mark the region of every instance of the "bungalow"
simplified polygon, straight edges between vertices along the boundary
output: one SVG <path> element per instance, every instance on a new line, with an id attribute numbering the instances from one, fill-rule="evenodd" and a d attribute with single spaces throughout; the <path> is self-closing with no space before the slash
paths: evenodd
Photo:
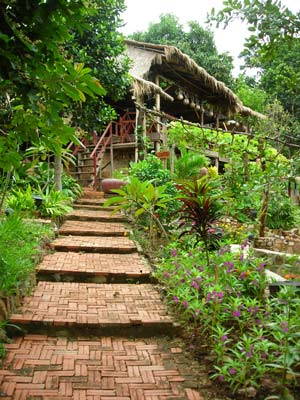
<path id="1" fill-rule="evenodd" d="M 153 44 L 126 40 L 126 52 L 132 62 L 130 72 L 132 79 L 132 85 L 126 97 L 120 102 L 114 106 L 119 116 L 119 121 L 112 121 L 100 135 L 95 133 L 93 143 L 88 145 L 86 150 L 78 148 L 74 150 L 78 155 L 78 164 L 74 172 L 81 184 L 86 186 L 93 184 L 96 189 L 103 178 L 111 177 L 115 169 L 127 167 L 131 161 L 137 161 L 141 152 L 146 151 L 144 144 L 150 144 L 158 154 L 162 150 L 167 150 L 166 126 L 170 121 L 178 119 L 196 123 L 202 126 L 228 129 L 227 121 L 233 120 L 236 115 L 261 117 L 261 115 L 244 106 L 235 94 L 223 83 L 217 80 L 188 56 L 173 46 Z"/>

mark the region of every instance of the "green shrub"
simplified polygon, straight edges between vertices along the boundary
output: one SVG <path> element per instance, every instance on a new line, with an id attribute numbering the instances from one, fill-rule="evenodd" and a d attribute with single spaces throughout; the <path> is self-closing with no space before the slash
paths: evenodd
<path id="1" fill-rule="evenodd" d="M 28 185 L 25 190 L 19 189 L 14 189 L 10 194 L 6 200 L 6 206 L 16 211 L 34 211 L 36 207 L 35 208 L 35 203 L 33 197 L 32 189 L 30 185 Z"/>
<path id="2" fill-rule="evenodd" d="M 180 206 L 180 202 L 174 199 L 178 194 L 174 181 L 172 179 L 170 171 L 165 168 L 160 160 L 156 156 L 149 154 L 145 160 L 135 163 L 130 163 L 130 175 L 135 177 L 143 182 L 147 181 L 151 183 L 155 186 L 160 186 L 165 185 L 165 193 L 173 198 L 168 204 L 167 208 L 163 210 L 159 210 L 158 214 L 162 220 L 169 220 L 171 215 L 173 215 L 175 211 L 177 211 Z"/>
<path id="3" fill-rule="evenodd" d="M 45 192 L 40 191 L 40 194 L 43 200 L 39 209 L 41 215 L 45 217 L 49 217 L 54 218 L 60 217 L 72 211 L 71 202 L 71 198 L 66 195 L 62 192 L 56 191 L 55 188 L 51 188 L 47 187 Z"/>
<path id="4" fill-rule="evenodd" d="M 50 236 L 52 231 L 51 227 L 32 223 L 24 223 L 18 214 L 15 213 L 0 221 L 0 291 L 4 296 L 8 296 L 12 294 L 23 292 L 28 287 L 29 276 L 34 270 L 35 258 L 38 252 L 38 248 L 42 235 Z"/>
<path id="5" fill-rule="evenodd" d="M 208 166 L 209 160 L 204 155 L 186 150 L 182 150 L 180 158 L 177 159 L 175 163 L 175 174 L 176 178 L 184 180 L 188 180 L 194 177 L 200 178 L 200 168 Z"/>
<path id="6" fill-rule="evenodd" d="M 291 229 L 295 226 L 296 222 L 296 206 L 294 205 L 289 197 L 277 193 L 275 198 L 271 198 L 269 202 L 267 216 L 267 226 L 271 229 L 282 229 L 287 230 Z"/>

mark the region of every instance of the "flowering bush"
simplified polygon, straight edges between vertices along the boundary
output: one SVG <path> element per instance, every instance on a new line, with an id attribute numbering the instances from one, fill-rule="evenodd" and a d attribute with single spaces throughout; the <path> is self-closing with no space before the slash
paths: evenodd
<path id="1" fill-rule="evenodd" d="M 270 300 L 266 294 L 268 285 L 264 271 L 265 265 L 262 259 L 244 255 L 243 249 L 246 243 L 242 246 L 240 253 L 234 254 L 226 247 L 221 248 L 216 252 L 210 253 L 210 265 L 206 261 L 206 257 L 200 248 L 182 249 L 177 241 L 169 246 L 169 257 L 165 257 L 156 271 L 156 276 L 163 284 L 166 290 L 168 300 L 181 315 L 183 323 L 194 326 L 194 333 L 205 333 L 216 357 L 214 378 L 229 383 L 234 393 L 241 388 L 259 388 L 267 376 L 276 376 L 280 374 L 285 378 L 287 373 L 295 378 L 295 369 L 299 368 L 300 357 L 299 353 L 300 343 L 300 335 L 296 336 L 296 321 L 300 314 L 300 300 L 295 301 L 295 294 L 281 294 L 283 300 L 274 299 Z M 281 381 L 281 387 L 285 387 L 286 382 Z"/>

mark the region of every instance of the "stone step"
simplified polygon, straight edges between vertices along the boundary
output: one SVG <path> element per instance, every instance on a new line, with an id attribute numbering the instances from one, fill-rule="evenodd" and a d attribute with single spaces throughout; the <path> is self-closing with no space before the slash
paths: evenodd
<path id="1" fill-rule="evenodd" d="M 202 392 L 208 392 L 206 387 L 200 391 L 191 388 L 198 386 L 199 376 L 194 372 L 200 369 L 198 363 L 185 355 L 183 343 L 177 340 L 139 339 L 134 341 L 125 337 L 115 338 L 105 337 L 85 340 L 76 338 L 51 337 L 47 335 L 33 335 L 15 339 L 13 343 L 5 344 L 7 355 L 0 372 L 1 396 L 7 400 L 25 399 L 91 400 L 131 400 L 169 399 L 202 400 L 208 396 L 202 397 Z"/>
<path id="2" fill-rule="evenodd" d="M 37 268 L 37 280 L 77 282 L 108 283 L 124 283 L 131 282 L 148 283 L 153 280 L 150 276 L 150 268 L 146 260 L 140 255 L 136 253 L 130 254 L 108 254 L 86 253 L 64 252 L 54 252 L 56 253 L 46 255 L 40 264 Z"/>
<path id="3" fill-rule="evenodd" d="M 66 216 L 67 221 L 68 220 L 88 221 L 109 222 L 122 222 L 126 221 L 126 217 L 119 213 L 115 214 L 112 215 L 111 211 L 99 211 L 75 209 Z"/>
<path id="4" fill-rule="evenodd" d="M 134 242 L 126 237 L 106 237 L 84 236 L 66 236 L 64 237 L 60 237 L 51 242 L 50 246 L 53 250 L 60 251 L 88 252 L 97 253 L 106 253 L 117 254 L 132 253 L 137 252 L 137 248 Z"/>
<path id="5" fill-rule="evenodd" d="M 108 206 L 106 207 L 102 205 L 84 204 L 78 204 L 74 203 L 76 204 L 72 204 L 73 209 L 89 210 L 98 211 L 109 211 L 111 212 L 116 208 L 112 206 Z M 107 200 L 106 198 L 105 200 Z"/>
<path id="6" fill-rule="evenodd" d="M 105 284 L 61 282 L 57 283 L 40 281 L 30 296 L 23 298 L 23 306 L 10 316 L 10 323 L 15 324 L 31 333 L 66 334 L 80 335 L 84 334 L 111 335 L 124 335 L 145 336 L 161 334 L 165 335 L 178 333 L 176 326 L 169 315 L 167 315 L 167 310 L 161 299 L 161 294 L 150 284 L 135 285 L 131 284 Z"/>
<path id="7" fill-rule="evenodd" d="M 119 223 L 102 222 L 82 221 L 78 221 L 68 220 L 70 221 L 65 221 L 59 230 L 59 234 L 61 235 L 98 236 L 128 236 L 129 232 L 123 224 Z"/>

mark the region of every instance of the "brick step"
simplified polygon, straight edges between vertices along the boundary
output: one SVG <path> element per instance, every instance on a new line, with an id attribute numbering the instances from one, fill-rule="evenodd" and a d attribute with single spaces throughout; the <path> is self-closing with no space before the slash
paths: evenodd
<path id="1" fill-rule="evenodd" d="M 69 220 L 88 221 L 109 222 L 122 222 L 126 221 L 126 218 L 122 215 L 118 213 L 113 215 L 110 211 L 100 211 L 86 210 L 82 210 L 78 209 L 80 210 L 74 210 L 68 214 L 67 213 L 66 219 Z"/>
<path id="2" fill-rule="evenodd" d="M 78 199 L 77 199 L 75 204 L 80 205 L 89 205 L 102 206 L 107 200 L 107 199 L 103 197 L 101 198 L 91 198 L 83 197 Z M 104 194 L 103 195 L 104 197 Z"/>
<path id="3" fill-rule="evenodd" d="M 137 251 L 137 248 L 134 242 L 126 237 L 107 237 L 85 236 L 67 236 L 58 238 L 51 242 L 50 246 L 53 250 L 60 251 L 66 251 L 83 252 L 81 251 L 96 253 L 107 253 L 116 254 L 133 253 Z"/>
<path id="4" fill-rule="evenodd" d="M 92 189 L 89 187 L 85 187 L 84 190 L 84 196 L 83 194 L 82 198 L 97 199 L 102 199 L 104 197 L 104 193 L 100 191 L 96 191 Z"/>
<path id="5" fill-rule="evenodd" d="M 116 208 L 112 206 L 105 207 L 102 205 L 84 204 L 78 204 L 74 203 L 76 204 L 72 204 L 73 209 L 89 210 L 98 211 L 109 211 L 111 212 Z M 105 200 L 107 200 L 106 198 Z"/>
<path id="6" fill-rule="evenodd" d="M 97 339 L 72 339 L 42 335 L 27 335 L 22 338 L 16 338 L 12 344 L 5 344 L 7 355 L 0 372 L 1 395 L 5 400 L 24 399 L 96 400 L 103 399 L 135 400 L 166 399 L 204 400 L 209 397 L 204 397 L 190 386 L 198 387 L 197 375 L 191 371 L 199 369 L 199 365 L 184 354 L 182 343 L 174 340 L 163 341 L 150 338 L 133 341 L 125 337 L 117 338 L 104 337 Z M 201 392 L 208 391 L 205 387 Z"/>
<path id="7" fill-rule="evenodd" d="M 105 284 L 61 282 L 57 283 L 40 281 L 30 296 L 23 298 L 23 304 L 17 312 L 12 314 L 10 318 L 10 323 L 15 324 L 31 333 L 64 334 L 80 335 L 84 334 L 111 335 L 119 335 L 149 336 L 162 334 L 167 335 L 177 334 L 178 331 L 161 299 L 161 294 L 150 284 L 133 285 L 129 284 Z"/>
<path id="8" fill-rule="evenodd" d="M 129 232 L 123 224 L 119 223 L 100 222 L 82 221 L 78 221 L 68 220 L 70 221 L 65 221 L 59 230 L 59 234 L 61 235 L 98 236 L 128 236 Z"/>
<path id="9" fill-rule="evenodd" d="M 46 255 L 37 269 L 37 280 L 57 281 L 78 282 L 105 283 L 132 283 L 136 282 L 143 283 L 148 283 L 154 279 L 150 277 L 150 268 L 146 260 L 140 254 L 108 254 L 86 253 L 64 252 L 58 252 Z"/>

